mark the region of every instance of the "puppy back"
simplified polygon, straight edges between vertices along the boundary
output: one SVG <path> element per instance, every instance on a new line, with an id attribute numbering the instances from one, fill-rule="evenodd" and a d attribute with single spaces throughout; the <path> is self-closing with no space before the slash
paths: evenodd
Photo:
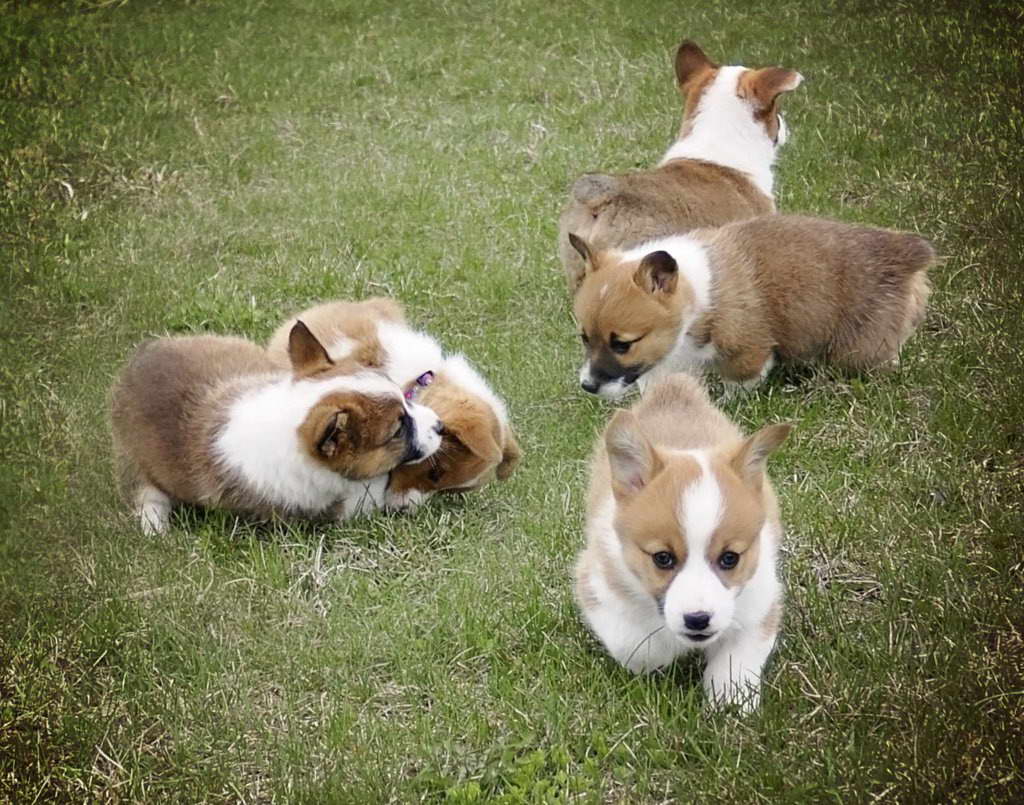
<path id="1" fill-rule="evenodd" d="M 587 174 L 576 180 L 570 191 L 570 199 L 561 216 L 559 230 L 559 253 L 571 290 L 579 286 L 584 270 L 582 259 L 567 239 L 570 232 L 583 238 L 597 251 L 613 248 L 626 248 L 646 241 L 683 233 L 699 227 L 717 227 L 732 221 L 774 213 L 774 202 L 759 189 L 742 173 L 731 168 L 697 160 L 683 159 L 672 161 L 656 169 L 632 174 L 613 175 Z"/>
<path id="2" fill-rule="evenodd" d="M 180 499 L 195 500 L 205 492 L 209 461 L 203 460 L 207 431 L 212 429 L 214 420 L 224 412 L 217 411 L 216 398 L 249 379 L 278 374 L 277 370 L 258 346 L 239 338 L 208 336 L 158 338 L 140 345 L 131 356 L 115 382 L 111 393 L 110 416 L 116 456 L 125 482 L 141 478 Z"/>

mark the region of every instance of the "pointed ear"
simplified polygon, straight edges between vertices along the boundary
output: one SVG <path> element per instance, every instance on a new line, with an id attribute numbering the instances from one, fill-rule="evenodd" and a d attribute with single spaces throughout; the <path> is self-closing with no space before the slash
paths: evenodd
<path id="1" fill-rule="evenodd" d="M 609 201 L 618 191 L 618 180 L 613 176 L 601 174 L 585 174 L 577 179 L 573 184 L 570 190 L 570 194 L 575 200 L 589 209 L 594 210 Z"/>
<path id="2" fill-rule="evenodd" d="M 329 416 L 319 434 L 316 446 L 319 453 L 326 458 L 331 458 L 338 452 L 344 439 L 348 413 L 343 410 L 337 410 Z"/>
<path id="3" fill-rule="evenodd" d="M 522 454 L 521 449 L 511 429 L 506 427 L 505 434 L 505 442 L 503 447 L 501 460 L 496 469 L 496 477 L 502 481 L 508 479 L 519 462 Z"/>
<path id="4" fill-rule="evenodd" d="M 761 69 L 749 71 L 740 78 L 739 91 L 740 96 L 752 101 L 757 109 L 767 109 L 771 107 L 781 93 L 794 90 L 803 82 L 803 76 L 794 70 L 778 67 L 770 67 Z"/>
<path id="5" fill-rule="evenodd" d="M 574 233 L 568 233 L 569 242 L 582 258 L 585 265 L 585 273 L 590 273 L 595 269 L 594 265 L 592 252 L 588 244 L 585 240 Z"/>
<path id="6" fill-rule="evenodd" d="M 718 66 L 709 59 L 697 44 L 689 40 L 685 40 L 680 44 L 675 57 L 675 71 L 678 85 L 682 88 L 693 78 L 705 71 L 714 69 Z"/>
<path id="7" fill-rule="evenodd" d="M 780 423 L 764 427 L 746 439 L 733 456 L 730 462 L 736 472 L 748 483 L 758 489 L 762 485 L 765 464 L 768 456 L 778 448 L 787 438 L 793 427 L 790 423 Z"/>
<path id="8" fill-rule="evenodd" d="M 617 501 L 624 503 L 645 487 L 662 468 L 662 463 L 654 449 L 642 432 L 636 418 L 629 410 L 619 410 L 610 422 L 605 432 L 605 441 L 611 474 L 612 491 Z"/>
<path id="9" fill-rule="evenodd" d="M 289 335 L 288 353 L 294 373 L 298 375 L 308 375 L 324 369 L 333 364 L 326 350 L 309 329 L 302 321 L 298 320 L 292 328 Z"/>
<path id="10" fill-rule="evenodd" d="M 678 277 L 678 266 L 675 260 L 667 251 L 655 251 L 644 256 L 634 274 L 634 282 L 641 288 L 649 293 L 660 293 L 673 294 L 676 288 Z"/>

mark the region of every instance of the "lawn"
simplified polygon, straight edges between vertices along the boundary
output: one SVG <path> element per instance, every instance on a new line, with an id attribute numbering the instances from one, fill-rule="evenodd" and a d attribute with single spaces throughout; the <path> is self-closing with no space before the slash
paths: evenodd
<path id="1" fill-rule="evenodd" d="M 0 2 L 0 428 L 0 801 L 297 802 L 1016 802 L 1024 795 L 1024 204 L 1024 97 L 1020 5 L 1008 2 L 626 2 L 288 0 Z M 770 466 L 788 527 L 782 569 L 788 600 L 781 644 L 768 666 L 762 711 L 748 717 L 706 708 L 695 662 L 634 679 L 607 658 L 576 615 L 569 578 L 581 536 L 587 454 L 613 408 L 577 388 L 580 353 L 555 249 L 556 219 L 571 180 L 586 170 L 625 171 L 652 165 L 676 133 L 680 113 L 670 56 L 686 36 L 720 62 L 795 67 L 807 80 L 783 104 L 791 135 L 776 170 L 780 209 L 925 233 L 940 251 L 930 313 L 895 373 L 851 377 L 820 370 L 777 372 L 758 390 L 721 404 L 746 429 L 788 419 L 797 429 Z M 412 321 L 470 357 L 506 399 L 525 454 L 513 479 L 461 499 L 435 499 L 413 516 L 381 515 L 339 526 L 251 524 L 220 513 L 181 511 L 167 536 L 143 538 L 114 489 L 105 408 L 110 380 L 135 344 L 153 334 L 211 332 L 265 339 L 283 316 L 319 300 L 383 294 L 402 300 Z"/>

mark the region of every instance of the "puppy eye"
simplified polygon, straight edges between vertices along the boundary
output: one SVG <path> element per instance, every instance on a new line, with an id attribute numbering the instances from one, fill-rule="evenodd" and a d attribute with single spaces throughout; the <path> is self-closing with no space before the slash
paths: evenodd
<path id="1" fill-rule="evenodd" d="M 586 333 L 581 332 L 580 334 L 580 338 L 583 344 L 585 345 L 589 345 L 589 339 Z"/>
<path id="2" fill-rule="evenodd" d="M 428 479 L 433 483 L 438 483 L 444 475 L 445 473 L 444 469 L 436 466 L 430 469 L 428 473 Z"/>
<path id="3" fill-rule="evenodd" d="M 613 334 L 610 338 L 609 343 L 610 349 L 617 354 L 624 354 L 629 351 L 630 347 L 635 343 L 639 341 L 644 336 L 628 341 L 622 340 Z"/>
<path id="4" fill-rule="evenodd" d="M 652 554 L 652 559 L 656 567 L 666 570 L 674 567 L 676 563 L 676 558 L 674 554 L 668 551 L 660 551 Z"/>
<path id="5" fill-rule="evenodd" d="M 737 553 L 732 551 L 725 551 L 720 556 L 718 560 L 719 567 L 725 570 L 730 570 L 736 567 L 741 556 Z"/>
<path id="6" fill-rule="evenodd" d="M 399 419 L 396 429 L 390 438 L 393 440 L 402 437 L 403 433 L 405 429 L 405 421 L 404 417 Z"/>

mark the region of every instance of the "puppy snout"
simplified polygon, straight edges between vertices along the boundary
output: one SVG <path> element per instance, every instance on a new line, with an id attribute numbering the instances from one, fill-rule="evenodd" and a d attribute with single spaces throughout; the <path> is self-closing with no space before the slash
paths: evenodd
<path id="1" fill-rule="evenodd" d="M 688 630 L 700 632 L 707 628 L 711 619 L 710 613 L 703 611 L 695 611 L 697 612 L 686 613 L 683 618 L 684 624 Z"/>
<path id="2" fill-rule="evenodd" d="M 591 377 L 581 380 L 581 387 L 588 393 L 596 394 L 600 388 L 600 384 Z"/>

